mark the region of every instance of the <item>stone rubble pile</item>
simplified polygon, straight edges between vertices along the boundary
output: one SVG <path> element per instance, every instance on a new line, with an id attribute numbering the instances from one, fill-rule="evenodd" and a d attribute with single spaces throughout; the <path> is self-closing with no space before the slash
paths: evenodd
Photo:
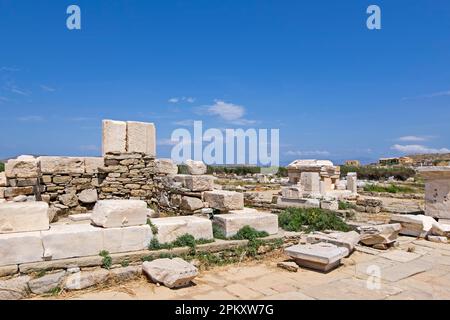
<path id="1" fill-rule="evenodd" d="M 382 202 L 380 199 L 372 198 L 358 198 L 356 202 L 356 210 L 360 212 L 365 212 L 374 214 L 379 213 L 381 212 L 382 206 Z"/>

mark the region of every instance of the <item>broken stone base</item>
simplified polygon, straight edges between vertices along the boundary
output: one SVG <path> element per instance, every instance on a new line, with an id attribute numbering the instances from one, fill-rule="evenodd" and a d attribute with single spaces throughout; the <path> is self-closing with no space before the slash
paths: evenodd
<path id="1" fill-rule="evenodd" d="M 367 226 L 362 226 L 357 228 L 360 233 L 360 242 L 367 246 L 371 246 L 390 245 L 394 243 L 397 238 L 399 233 L 402 228 L 401 224 L 397 223 L 392 224 L 375 225 Z"/>
<path id="2" fill-rule="evenodd" d="M 160 283 L 169 288 L 176 288 L 185 286 L 189 285 L 192 280 L 199 274 L 197 268 L 180 258 L 175 258 L 173 259 L 159 259 L 149 262 L 144 262 L 143 266 L 143 270 L 153 282 Z"/>
<path id="3" fill-rule="evenodd" d="M 318 244 L 295 245 L 285 249 L 285 253 L 289 256 L 294 259 L 299 266 L 308 268 L 324 272 L 327 272 L 339 266 L 341 259 L 349 254 L 348 249 L 341 247 L 337 247 L 336 245 L 328 243 L 316 243 Z"/>
<path id="4" fill-rule="evenodd" d="M 157 236 L 155 235 L 160 243 L 169 243 L 175 241 L 180 236 L 187 234 L 193 235 L 195 239 L 213 239 L 212 223 L 209 219 L 192 216 L 182 216 L 178 217 L 152 218 L 151 221 L 158 230 Z"/>
<path id="5" fill-rule="evenodd" d="M 321 242 L 330 243 L 335 245 L 339 247 L 343 247 L 347 249 L 350 254 L 358 243 L 360 239 L 360 235 L 355 231 L 348 232 L 342 232 L 324 233 L 318 232 L 311 234 L 307 236 L 307 243 L 317 243 Z"/>
<path id="6" fill-rule="evenodd" d="M 236 235 L 239 230 L 246 226 L 250 226 L 258 231 L 266 231 L 269 235 L 278 233 L 278 217 L 277 215 L 265 212 L 256 212 L 252 213 L 244 213 L 226 214 L 214 215 L 214 224 L 218 226 L 224 233 L 226 237 L 230 237 Z"/>

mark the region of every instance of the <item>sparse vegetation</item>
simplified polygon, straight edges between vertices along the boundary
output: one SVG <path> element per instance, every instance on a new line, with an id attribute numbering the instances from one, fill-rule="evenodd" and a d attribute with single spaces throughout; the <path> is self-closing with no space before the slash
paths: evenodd
<path id="1" fill-rule="evenodd" d="M 263 231 L 258 231 L 255 229 L 247 225 L 240 229 L 235 236 L 231 237 L 231 239 L 236 240 L 253 240 L 259 238 L 267 237 L 269 235 L 267 232 Z"/>
<path id="2" fill-rule="evenodd" d="M 380 185 L 370 184 L 365 186 L 364 187 L 364 191 L 369 192 L 376 192 L 397 193 L 414 193 L 417 191 L 416 190 L 412 188 L 407 186 L 403 186 L 392 184 L 391 184 L 387 186 Z"/>
<path id="3" fill-rule="evenodd" d="M 220 227 L 216 224 L 213 224 L 212 229 L 213 227 L 213 234 L 214 238 L 219 239 L 226 240 L 226 237 L 224 233 Z"/>
<path id="4" fill-rule="evenodd" d="M 343 165 L 340 167 L 341 173 L 341 177 L 346 177 L 348 172 L 356 172 L 358 176 L 358 179 L 377 180 L 386 180 L 390 177 L 393 177 L 398 180 L 404 181 L 411 177 L 415 177 L 416 173 L 414 169 L 407 167 L 398 166 L 394 167 L 380 167 L 371 165 L 365 166 L 358 166 L 360 167 Z"/>
<path id="5" fill-rule="evenodd" d="M 350 231 L 350 227 L 334 212 L 317 208 L 288 208 L 279 214 L 279 223 L 282 228 L 287 231 L 305 231 L 307 232 L 329 230 L 344 231 Z"/>
<path id="6" fill-rule="evenodd" d="M 189 247 L 193 250 L 195 250 L 197 244 L 198 245 L 214 242 L 214 240 L 202 239 L 195 240 L 193 236 L 189 234 L 185 234 L 185 235 L 180 236 L 174 241 L 170 243 L 161 244 L 155 236 L 150 242 L 148 249 L 153 251 L 157 250 L 161 250 L 165 249 L 170 250 L 177 247 Z"/>
<path id="7" fill-rule="evenodd" d="M 3 172 L 5 169 L 5 164 L 2 162 L 0 162 L 0 172 Z"/>
<path id="8" fill-rule="evenodd" d="M 128 260 L 124 260 L 121 262 L 121 266 L 124 267 L 128 267 L 129 265 L 129 261 Z"/>
<path id="9" fill-rule="evenodd" d="M 157 235 L 158 234 L 158 230 L 157 226 L 152 223 L 150 218 L 147 219 L 147 223 L 151 228 L 151 230 L 153 235 Z"/>
<path id="10" fill-rule="evenodd" d="M 102 258 L 103 256 L 102 263 L 102 268 L 110 270 L 109 269 L 111 268 L 112 264 L 112 259 L 109 252 L 105 250 L 102 250 L 99 254 Z"/>
<path id="11" fill-rule="evenodd" d="M 339 206 L 339 210 L 344 210 L 355 209 L 356 207 L 357 206 L 349 202 L 345 201 L 343 201 L 339 200 L 338 204 Z"/>

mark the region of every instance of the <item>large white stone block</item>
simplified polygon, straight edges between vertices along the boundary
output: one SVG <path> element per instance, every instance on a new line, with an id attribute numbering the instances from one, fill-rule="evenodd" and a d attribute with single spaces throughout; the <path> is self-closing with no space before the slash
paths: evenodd
<path id="1" fill-rule="evenodd" d="M 190 159 L 185 162 L 185 163 L 187 167 L 189 174 L 194 175 L 202 175 L 206 174 L 207 171 L 207 167 L 205 163 L 201 161 L 195 161 Z"/>
<path id="2" fill-rule="evenodd" d="M 84 158 L 85 164 L 85 171 L 87 174 L 91 174 L 98 173 L 98 168 L 100 167 L 104 167 L 104 158 L 100 157 L 86 157 Z"/>
<path id="3" fill-rule="evenodd" d="M 111 228 L 133 226 L 146 224 L 147 220 L 147 205 L 145 201 L 137 200 L 101 200 L 97 202 L 91 215 L 92 222 L 96 225 L 106 228 Z"/>
<path id="4" fill-rule="evenodd" d="M 318 172 L 301 172 L 300 182 L 304 191 L 306 192 L 313 193 L 320 193 L 320 176 Z"/>
<path id="5" fill-rule="evenodd" d="M 16 159 L 9 159 L 5 165 L 5 174 L 7 178 L 35 178 L 39 176 L 39 161 L 35 158 L 31 156 L 21 156 Z"/>
<path id="6" fill-rule="evenodd" d="M 248 213 L 222 214 L 214 216 L 214 222 L 224 233 L 226 237 L 230 237 L 236 235 L 239 230 L 246 226 L 250 226 L 258 231 L 266 231 L 269 235 L 278 233 L 278 217 L 277 215 L 265 212 L 254 212 L 252 213 Z"/>
<path id="7" fill-rule="evenodd" d="M 419 173 L 425 179 L 425 214 L 430 217 L 449 219 L 450 217 L 450 167 L 425 167 L 419 169 Z"/>
<path id="8" fill-rule="evenodd" d="M 103 155 L 110 153 L 125 153 L 126 151 L 127 128 L 127 124 L 123 121 L 103 120 L 102 146 L 102 151 Z"/>
<path id="9" fill-rule="evenodd" d="M 322 243 L 299 245 L 295 245 L 285 249 L 286 254 L 294 259 L 298 265 L 309 268 L 325 272 L 337 267 L 340 263 L 341 259 L 345 257 L 349 254 L 349 250 L 343 247 L 339 247 L 333 244 L 320 242 Z"/>
<path id="10" fill-rule="evenodd" d="M 149 262 L 144 262 L 143 266 L 143 270 L 152 281 L 156 283 L 161 283 L 169 288 L 173 288 L 182 287 L 187 285 L 198 275 L 198 271 L 196 267 L 180 258 L 175 258 L 173 259 L 159 259 Z"/>
<path id="11" fill-rule="evenodd" d="M 47 230 L 49 229 L 48 203 L 43 202 L 10 202 L 6 203 L 0 204 L 0 234 L 5 233 L 10 233 L 34 231 Z"/>
<path id="12" fill-rule="evenodd" d="M 195 239 L 213 239 L 212 223 L 209 219 L 193 216 L 186 216 L 184 217 L 180 216 L 181 217 L 152 218 L 151 221 L 157 228 L 158 232 L 156 236 L 160 243 L 169 243 L 174 241 L 180 236 L 187 234 L 193 235 Z"/>
<path id="13" fill-rule="evenodd" d="M 50 230 L 41 232 L 45 258 L 54 260 L 87 256 L 94 256 L 99 254 L 103 249 L 103 228 L 96 227 L 86 224 L 74 224 L 70 225 L 53 225 Z"/>
<path id="14" fill-rule="evenodd" d="M 184 186 L 191 191 L 206 191 L 213 190 L 214 182 L 215 177 L 208 175 L 187 175 L 185 176 L 184 177 Z"/>
<path id="15" fill-rule="evenodd" d="M 44 174 L 56 174 L 54 173 L 63 174 L 81 174 L 85 173 L 85 163 L 84 158 L 72 157 L 55 157 L 43 156 L 38 158 L 39 162 L 40 160 L 41 172 Z"/>
<path id="16" fill-rule="evenodd" d="M 347 190 L 351 191 L 354 194 L 358 193 L 357 192 L 357 173 L 353 172 L 351 172 L 347 174 Z"/>
<path id="17" fill-rule="evenodd" d="M 20 232 L 22 233 L 4 234 L 0 234 L 0 266 L 42 261 L 44 253 L 40 232 Z"/>
<path id="18" fill-rule="evenodd" d="M 155 127 L 153 123 L 149 123 L 129 121 L 127 123 L 127 152 L 132 153 L 132 152 L 141 153 L 154 157 L 156 156 L 156 132 Z"/>
<path id="19" fill-rule="evenodd" d="M 0 187 L 6 187 L 7 179 L 6 181 L 6 176 L 5 172 L 0 172 Z"/>
<path id="20" fill-rule="evenodd" d="M 152 237 L 151 229 L 149 225 L 143 225 L 141 226 L 134 226 L 122 228 L 109 228 L 103 230 L 104 238 L 104 249 L 111 253 L 117 253 L 143 250 L 147 249 L 149 244 Z"/>
<path id="21" fill-rule="evenodd" d="M 174 175 L 178 173 L 178 166 L 170 159 L 160 158 L 162 159 L 156 159 L 155 162 L 155 170 L 157 174 L 167 174 Z"/>
<path id="22" fill-rule="evenodd" d="M 212 191 L 208 191 L 204 192 L 204 200 L 208 203 L 210 207 L 218 210 L 226 212 L 230 210 L 238 210 L 244 208 L 244 200 L 243 193 L 233 192 L 235 191 L 217 190 Z"/>

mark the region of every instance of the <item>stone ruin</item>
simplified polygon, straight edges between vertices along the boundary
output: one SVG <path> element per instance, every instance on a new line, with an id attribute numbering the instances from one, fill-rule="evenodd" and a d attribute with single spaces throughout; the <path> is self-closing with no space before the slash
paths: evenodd
<path id="1" fill-rule="evenodd" d="M 287 166 L 290 185 L 282 188 L 281 197 L 278 198 L 277 204 L 283 206 L 310 207 L 319 207 L 325 209 L 334 210 L 338 210 L 338 200 L 345 199 L 355 199 L 357 195 L 357 177 L 356 173 L 348 173 L 346 180 L 340 180 L 340 166 L 334 166 L 332 162 L 327 160 L 296 160 Z"/>
<path id="2" fill-rule="evenodd" d="M 234 236 L 243 226 L 250 226 L 258 230 L 274 234 L 278 233 L 278 220 L 275 214 L 244 208 L 244 198 L 242 193 L 216 189 L 213 176 L 206 175 L 206 165 L 201 162 L 189 160 L 185 163 L 190 174 L 178 174 L 178 167 L 171 159 L 156 159 L 155 126 L 150 123 L 103 120 L 103 157 L 96 158 L 74 157 L 44 157 L 21 156 L 6 163 L 6 170 L 0 177 L 0 277 L 19 273 L 26 274 L 40 269 L 63 270 L 58 284 L 68 290 L 79 289 L 86 287 L 80 279 L 73 285 L 74 276 L 67 271 L 75 267 L 101 265 L 100 252 L 107 252 L 112 255 L 147 253 L 150 242 L 155 239 L 161 244 L 171 243 L 181 236 L 188 234 L 199 240 L 213 240 L 213 223 L 228 236 Z M 145 269 L 157 278 L 157 266 L 147 264 Z M 26 286 L 32 288 L 31 280 L 22 276 L 10 280 L 25 279 Z M 186 266 L 174 266 L 181 278 Z M 105 277 L 104 270 L 99 270 L 99 278 Z M 0 283 L 0 299 L 4 292 Z M 160 217 L 162 213 L 170 216 Z M 84 279 L 89 283 L 91 278 Z"/>

